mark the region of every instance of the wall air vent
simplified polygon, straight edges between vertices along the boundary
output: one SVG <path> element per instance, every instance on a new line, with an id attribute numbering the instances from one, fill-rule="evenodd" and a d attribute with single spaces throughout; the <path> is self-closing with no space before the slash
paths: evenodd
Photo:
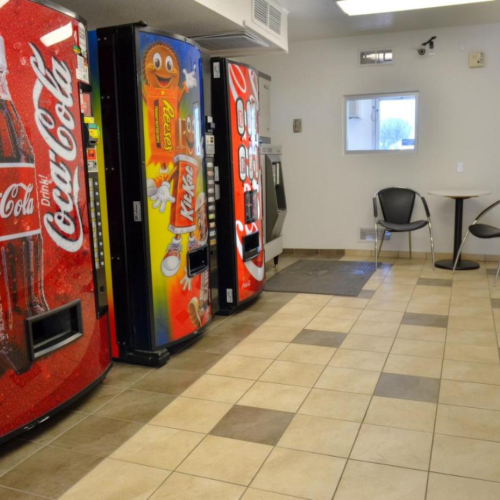
<path id="1" fill-rule="evenodd" d="M 251 49 L 256 48 L 269 47 L 269 44 L 255 35 L 247 32 L 234 32 L 215 35 L 196 36 L 191 38 L 195 41 L 204 49 L 214 52 L 239 49 Z"/>
<path id="2" fill-rule="evenodd" d="M 257 20 L 264 25 L 268 26 L 269 20 L 268 9 L 269 11 L 269 3 L 265 0 L 254 0 L 254 5 L 253 14 L 254 20 Z"/>
<path id="3" fill-rule="evenodd" d="M 375 238 L 375 229 L 373 228 L 360 228 L 359 231 L 359 241 L 368 242 L 374 242 Z M 386 230 L 385 241 L 390 241 L 391 237 L 391 232 L 387 231 Z M 382 237 L 383 231 L 379 229 L 378 240 L 380 242 Z"/>
<path id="4" fill-rule="evenodd" d="M 370 65 L 391 64 L 393 61 L 393 53 L 392 49 L 383 49 L 379 50 L 365 50 L 359 52 L 359 65 Z"/>
<path id="5" fill-rule="evenodd" d="M 253 0 L 253 21 L 257 24 L 262 25 L 267 29 L 277 35 L 281 35 L 282 29 L 283 10 L 277 5 L 273 5 L 269 0 Z"/>
<path id="6" fill-rule="evenodd" d="M 271 5 L 269 5 L 269 23 L 268 25 L 271 30 L 272 31 L 279 35 L 281 35 L 281 28 L 282 12 Z"/>

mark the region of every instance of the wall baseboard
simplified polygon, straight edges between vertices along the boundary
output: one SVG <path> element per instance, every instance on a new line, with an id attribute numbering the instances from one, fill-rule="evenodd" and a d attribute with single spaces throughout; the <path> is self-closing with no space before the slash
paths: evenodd
<path id="1" fill-rule="evenodd" d="M 283 248 L 283 255 L 293 255 L 298 257 L 302 256 L 305 257 L 309 256 L 338 257 L 348 256 L 363 257 L 374 257 L 374 250 L 352 249 L 310 249 L 288 248 Z M 479 262 L 498 262 L 500 256 L 488 254 L 473 254 L 463 253 L 462 258 L 468 260 L 473 260 Z M 409 259 L 409 251 L 381 251 L 380 258 L 402 258 Z M 424 252 L 412 251 L 412 259 L 431 259 L 431 252 Z M 447 253 L 435 252 L 435 260 L 446 259 L 451 259 L 453 254 Z"/>

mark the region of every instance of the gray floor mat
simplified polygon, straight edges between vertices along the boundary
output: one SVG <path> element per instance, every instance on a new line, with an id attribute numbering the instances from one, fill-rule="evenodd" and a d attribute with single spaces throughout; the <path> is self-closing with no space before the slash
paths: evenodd
<path id="1" fill-rule="evenodd" d="M 287 267 L 269 279 L 264 287 L 266 291 L 324 294 L 357 297 L 363 287 L 375 271 L 374 263 L 363 262 L 310 260 L 301 260 Z"/>

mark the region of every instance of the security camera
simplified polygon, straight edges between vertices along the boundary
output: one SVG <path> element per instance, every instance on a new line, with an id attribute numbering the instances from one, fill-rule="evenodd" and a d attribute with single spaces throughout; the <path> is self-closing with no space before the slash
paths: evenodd
<path id="1" fill-rule="evenodd" d="M 428 54 L 429 56 L 435 55 L 434 48 L 435 43 L 434 42 L 437 37 L 433 36 L 427 41 L 421 44 L 421 45 L 417 50 L 417 51 L 420 56 L 424 56 L 428 53 L 426 47 L 428 46 L 430 50 Z"/>

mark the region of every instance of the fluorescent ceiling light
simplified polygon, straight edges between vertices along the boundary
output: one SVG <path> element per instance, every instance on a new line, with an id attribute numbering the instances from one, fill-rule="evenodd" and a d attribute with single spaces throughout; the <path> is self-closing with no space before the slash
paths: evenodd
<path id="1" fill-rule="evenodd" d="M 373 14 L 393 12 L 432 8 L 486 2 L 495 0 L 341 0 L 336 3 L 344 12 L 350 16 Z"/>
<path id="2" fill-rule="evenodd" d="M 57 43 L 59 43 L 72 37 L 73 31 L 72 23 L 71 22 L 45 35 L 40 38 L 41 42 L 47 47 L 49 47 Z"/>

